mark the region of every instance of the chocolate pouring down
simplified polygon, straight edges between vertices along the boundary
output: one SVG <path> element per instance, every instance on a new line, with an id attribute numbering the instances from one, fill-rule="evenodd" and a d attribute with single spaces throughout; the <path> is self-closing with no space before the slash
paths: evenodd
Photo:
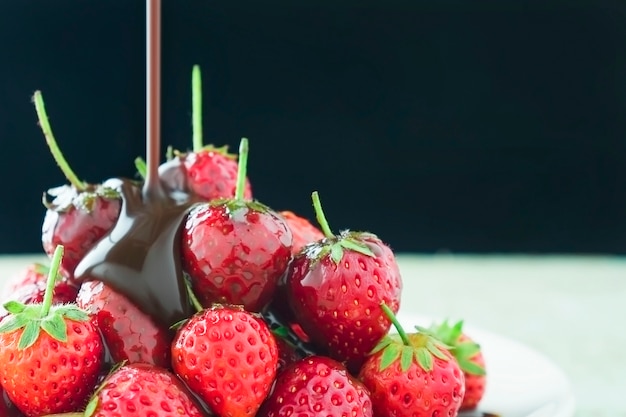
<path id="1" fill-rule="evenodd" d="M 179 194 L 175 199 L 164 191 L 158 171 L 160 160 L 160 89 L 161 43 L 160 24 L 161 14 L 160 1 L 148 0 L 146 14 L 146 53 L 146 97 L 147 115 L 146 126 L 147 176 L 142 188 L 129 179 L 113 179 L 106 181 L 106 185 L 118 190 L 122 197 L 122 205 L 119 219 L 109 234 L 103 238 L 88 252 L 76 269 L 75 275 L 78 280 L 96 279 L 105 282 L 126 295 L 145 312 L 167 327 L 190 316 L 194 311 L 189 300 L 180 260 L 179 237 L 182 221 L 188 210 L 197 201 L 193 194 L 181 199 Z"/>

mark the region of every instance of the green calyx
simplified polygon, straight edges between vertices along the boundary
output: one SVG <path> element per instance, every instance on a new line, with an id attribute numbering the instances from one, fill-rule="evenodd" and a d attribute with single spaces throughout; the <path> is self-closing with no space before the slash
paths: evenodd
<path id="1" fill-rule="evenodd" d="M 451 325 L 448 320 L 445 320 L 439 324 L 433 323 L 428 329 L 434 336 L 450 347 L 449 350 L 458 362 L 461 369 L 465 372 L 475 375 L 485 375 L 486 371 L 483 367 L 472 360 L 474 356 L 481 352 L 480 345 L 468 339 L 462 339 L 464 321 L 460 320 Z"/>
<path id="2" fill-rule="evenodd" d="M 16 301 L 9 301 L 2 306 L 10 313 L 0 324 L 0 333 L 6 333 L 15 331 L 19 329 L 24 329 L 18 341 L 18 349 L 26 349 L 34 344 L 38 338 L 42 330 L 58 341 L 67 342 L 67 329 L 65 320 L 84 321 L 89 318 L 88 314 L 73 304 L 52 305 L 52 298 L 60 264 L 63 254 L 63 246 L 58 245 L 53 255 L 47 281 L 46 289 L 42 303 L 34 304 L 26 304 Z"/>
<path id="3" fill-rule="evenodd" d="M 370 355 L 381 353 L 380 372 L 399 360 L 402 372 L 406 372 L 410 367 L 414 363 L 418 364 L 424 371 L 428 372 L 432 370 L 434 366 L 434 357 L 446 361 L 450 359 L 442 352 L 449 347 L 426 331 L 419 331 L 416 333 L 407 334 L 389 307 L 382 303 L 381 308 L 385 314 L 391 321 L 398 333 L 397 335 L 387 335 L 378 343 L 370 353 Z"/>
<path id="4" fill-rule="evenodd" d="M 88 184 L 80 180 L 71 168 L 67 161 L 60 150 L 53 134 L 49 121 L 41 91 L 36 91 L 33 96 L 33 100 L 39 121 L 40 126 L 52 155 L 68 181 L 79 191 L 87 190 Z"/>
<path id="5" fill-rule="evenodd" d="M 115 189 L 101 185 L 95 186 L 89 185 L 85 190 L 81 191 L 72 186 L 66 185 L 49 189 L 42 197 L 42 204 L 48 209 L 60 212 L 65 212 L 73 208 L 85 211 L 90 213 L 94 209 L 95 201 L 99 198 L 103 198 L 109 200 L 113 200 L 121 198 L 120 193 Z M 48 201 L 48 195 L 54 197 L 52 202 Z"/>
<path id="6" fill-rule="evenodd" d="M 335 235 L 331 230 L 324 214 L 318 192 L 314 191 L 312 194 L 313 207 L 316 215 L 316 219 L 326 239 L 321 242 L 307 246 L 305 250 L 308 257 L 317 260 L 329 255 L 332 260 L 335 264 L 339 264 L 343 257 L 345 250 L 350 250 L 367 256 L 374 257 L 376 256 L 368 246 L 364 243 L 362 238 L 367 237 L 377 237 L 371 233 L 350 231 L 348 230 L 342 231 L 339 235 Z"/>

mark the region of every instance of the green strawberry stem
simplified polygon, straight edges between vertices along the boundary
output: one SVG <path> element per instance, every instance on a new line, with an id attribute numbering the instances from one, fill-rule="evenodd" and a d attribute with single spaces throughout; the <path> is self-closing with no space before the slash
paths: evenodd
<path id="1" fill-rule="evenodd" d="M 65 343 L 67 339 L 67 327 L 66 320 L 83 321 L 90 319 L 88 313 L 72 303 L 53 305 L 54 286 L 64 248 L 58 244 L 53 255 L 44 296 L 42 303 L 25 304 L 14 300 L 8 301 L 2 305 L 10 313 L 0 323 L 0 333 L 6 333 L 23 329 L 18 341 L 17 349 L 22 350 L 29 348 L 37 341 L 42 330 L 55 340 Z"/>
<path id="2" fill-rule="evenodd" d="M 236 200 L 243 200 L 245 193 L 246 178 L 247 172 L 247 164 L 249 147 L 247 138 L 242 138 L 240 142 L 239 151 L 238 169 L 235 196 L 234 196 Z"/>
<path id="3" fill-rule="evenodd" d="M 41 91 L 36 91 L 33 96 L 33 100 L 38 117 L 40 126 L 53 157 L 68 181 L 79 191 L 84 191 L 87 187 L 85 183 L 79 179 L 69 165 L 59 148 L 54 136 L 50 125 Z"/>
<path id="4" fill-rule="evenodd" d="M 200 66 L 194 64 L 192 71 L 192 118 L 193 140 L 193 152 L 199 152 L 203 147 L 202 115 L 202 86 Z"/>
<path id="5" fill-rule="evenodd" d="M 64 248 L 62 245 L 57 245 L 52 258 L 50 268 L 48 274 L 45 293 L 43 298 L 41 310 L 40 317 L 46 317 L 48 314 L 53 300 L 54 288 L 59 267 L 63 256 Z"/>
<path id="6" fill-rule="evenodd" d="M 383 311 L 392 323 L 405 346 L 410 346 L 411 344 L 407 334 L 397 319 L 393 312 L 386 304 L 382 303 L 380 306 Z"/>
<path id="7" fill-rule="evenodd" d="M 191 302 L 196 311 L 199 312 L 203 310 L 204 308 L 193 291 L 193 290 L 189 282 L 187 282 L 186 285 L 188 294 Z"/>
<path id="8" fill-rule="evenodd" d="M 314 191 L 312 194 L 312 198 L 314 210 L 315 211 L 316 219 L 322 230 L 322 231 L 326 238 L 333 238 L 334 236 L 333 232 L 332 232 L 326 219 L 322 208 L 321 203 L 318 192 Z"/>
<path id="9" fill-rule="evenodd" d="M 144 159 L 140 157 L 136 157 L 134 161 L 135 166 L 138 173 L 141 177 L 145 180 L 147 173 L 147 165 Z"/>

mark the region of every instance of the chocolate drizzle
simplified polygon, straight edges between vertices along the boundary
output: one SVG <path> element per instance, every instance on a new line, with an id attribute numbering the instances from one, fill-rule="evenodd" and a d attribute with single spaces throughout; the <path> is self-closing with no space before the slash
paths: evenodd
<path id="1" fill-rule="evenodd" d="M 192 194 L 181 195 L 179 190 L 175 196 L 165 191 L 159 175 L 161 137 L 160 133 L 161 35 L 161 5 L 159 0 L 146 0 L 146 105 L 147 109 L 146 132 L 147 175 L 142 188 L 129 180 L 117 179 L 110 180 L 105 183 L 120 192 L 123 201 L 119 219 L 109 234 L 99 241 L 93 249 L 85 256 L 76 269 L 75 275 L 78 280 L 97 279 L 103 281 L 124 294 L 158 322 L 168 327 L 193 313 L 181 267 L 179 244 L 179 234 L 184 216 L 196 200 Z"/>
<path id="2" fill-rule="evenodd" d="M 145 194 L 133 181 L 120 179 L 108 180 L 105 184 L 119 191 L 122 197 L 122 206 L 119 219 L 109 234 L 99 241 L 96 245 L 82 260 L 76 269 L 75 276 L 77 280 L 97 279 L 103 281 L 127 296 L 145 312 L 167 327 L 190 316 L 193 310 L 189 300 L 180 260 L 180 230 L 183 218 L 196 199 L 190 195 L 187 201 L 175 200 L 164 194 Z"/>

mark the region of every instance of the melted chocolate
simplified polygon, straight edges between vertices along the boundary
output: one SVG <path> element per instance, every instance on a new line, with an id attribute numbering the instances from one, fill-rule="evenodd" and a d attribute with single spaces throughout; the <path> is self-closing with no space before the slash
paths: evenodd
<path id="1" fill-rule="evenodd" d="M 124 294 L 145 312 L 166 327 L 188 317 L 193 313 L 182 271 L 180 256 L 180 230 L 184 216 L 196 200 L 191 194 L 184 202 L 179 196 L 175 199 L 159 192 L 145 193 L 133 181 L 121 179 L 108 180 L 105 184 L 119 191 L 122 197 L 122 206 L 119 219 L 109 234 L 99 241 L 81 261 L 76 269 L 75 275 L 77 280 L 95 279 L 103 281 Z"/>

